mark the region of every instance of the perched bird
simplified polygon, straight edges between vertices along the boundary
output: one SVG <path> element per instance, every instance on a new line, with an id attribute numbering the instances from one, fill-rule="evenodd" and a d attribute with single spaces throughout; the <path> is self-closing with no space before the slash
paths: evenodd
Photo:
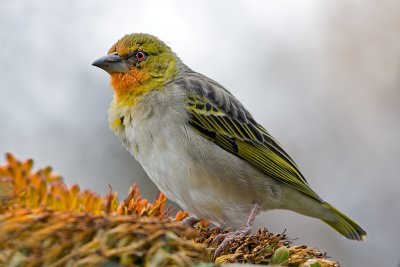
<path id="1" fill-rule="evenodd" d="M 323 200 L 312 190 L 296 164 L 264 127 L 260 125 L 240 102 L 223 86 L 211 79 L 190 69 L 165 43 L 152 35 L 137 33 L 124 36 L 112 46 L 107 55 L 95 61 L 93 65 L 103 69 L 111 75 L 111 84 L 115 93 L 109 109 L 109 125 L 128 150 L 140 163 L 151 179 L 166 196 L 191 214 L 193 218 L 206 218 L 217 225 L 245 223 L 244 228 L 230 233 L 222 237 L 223 241 L 215 253 L 220 254 L 230 240 L 250 233 L 254 219 L 260 210 L 287 209 L 322 220 L 348 239 L 362 240 L 366 233 L 358 224 Z"/>

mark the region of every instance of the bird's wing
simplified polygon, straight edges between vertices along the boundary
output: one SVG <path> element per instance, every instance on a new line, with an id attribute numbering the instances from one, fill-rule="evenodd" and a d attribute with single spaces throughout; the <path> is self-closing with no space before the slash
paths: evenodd
<path id="1" fill-rule="evenodd" d="M 184 87 L 187 92 L 187 104 L 186 109 L 190 116 L 190 124 L 196 132 L 215 143 L 222 148 L 236 155 L 249 163 L 265 174 L 282 182 L 306 194 L 315 199 L 320 201 L 318 195 L 311 189 L 295 163 L 288 154 L 284 151 L 280 145 L 264 128 L 255 121 L 251 115 L 235 97 L 230 92 L 214 81 L 197 73 L 193 73 L 175 81 L 178 86 Z"/>

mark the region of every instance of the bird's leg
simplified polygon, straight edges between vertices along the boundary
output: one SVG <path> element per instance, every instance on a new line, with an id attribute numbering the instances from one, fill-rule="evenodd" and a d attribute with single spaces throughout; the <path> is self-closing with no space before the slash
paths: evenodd
<path id="1" fill-rule="evenodd" d="M 234 240 L 237 238 L 243 237 L 249 235 L 251 232 L 254 221 L 260 209 L 260 204 L 255 202 L 252 206 L 252 208 L 244 228 L 243 228 L 239 230 L 224 234 L 221 234 L 217 236 L 214 240 L 214 242 L 219 242 L 220 240 L 224 240 L 220 244 L 215 251 L 214 256 L 217 257 L 225 250 L 228 245 L 230 241 Z"/>
<path id="2" fill-rule="evenodd" d="M 200 221 L 197 217 L 190 215 L 192 216 L 187 217 L 182 220 L 182 224 L 183 224 L 190 227 L 194 227 L 194 225 Z"/>

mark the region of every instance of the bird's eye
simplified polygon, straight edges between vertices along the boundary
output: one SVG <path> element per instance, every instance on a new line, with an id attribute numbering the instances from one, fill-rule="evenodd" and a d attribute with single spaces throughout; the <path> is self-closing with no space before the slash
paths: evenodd
<path id="1" fill-rule="evenodd" d="M 146 55 L 143 51 L 140 51 L 136 52 L 135 56 L 138 61 L 144 61 L 146 59 Z"/>

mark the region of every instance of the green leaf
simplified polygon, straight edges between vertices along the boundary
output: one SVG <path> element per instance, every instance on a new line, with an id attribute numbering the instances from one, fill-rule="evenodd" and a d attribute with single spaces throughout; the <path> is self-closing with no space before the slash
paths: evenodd
<path id="1" fill-rule="evenodd" d="M 317 262 L 310 264 L 310 267 L 321 267 L 321 266 L 320 262 Z"/>
<path id="2" fill-rule="evenodd" d="M 279 264 L 283 263 L 288 260 L 290 254 L 289 249 L 285 246 L 281 246 L 283 247 L 279 247 L 274 253 L 271 260 L 271 264 Z"/>

